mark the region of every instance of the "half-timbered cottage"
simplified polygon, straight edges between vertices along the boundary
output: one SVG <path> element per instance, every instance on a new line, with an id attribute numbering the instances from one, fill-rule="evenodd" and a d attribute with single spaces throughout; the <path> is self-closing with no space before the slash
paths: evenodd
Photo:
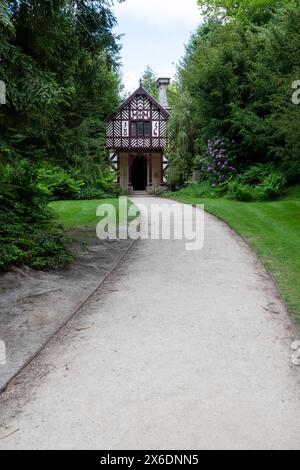
<path id="1" fill-rule="evenodd" d="M 141 83 L 139 88 L 124 102 L 107 123 L 107 146 L 110 150 L 112 161 L 118 173 L 118 184 L 129 193 L 145 191 L 150 193 L 159 188 L 165 188 L 166 184 L 165 173 L 168 164 L 164 153 L 167 143 L 167 124 L 170 114 L 167 97 L 167 90 L 170 80 L 166 78 L 160 78 L 157 82 L 159 89 L 159 102 L 144 89 Z"/>

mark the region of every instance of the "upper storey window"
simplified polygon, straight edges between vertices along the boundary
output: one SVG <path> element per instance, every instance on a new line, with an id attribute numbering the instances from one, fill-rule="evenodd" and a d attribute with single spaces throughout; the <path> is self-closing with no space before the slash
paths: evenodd
<path id="1" fill-rule="evenodd" d="M 151 132 L 150 129 L 150 122 L 148 121 L 132 121 L 131 124 L 131 137 L 137 137 L 141 138 L 146 137 L 150 137 Z"/>

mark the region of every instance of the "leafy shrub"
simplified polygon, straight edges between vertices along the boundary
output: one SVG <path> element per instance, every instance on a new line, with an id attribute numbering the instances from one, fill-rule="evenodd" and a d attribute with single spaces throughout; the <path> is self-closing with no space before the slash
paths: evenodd
<path id="1" fill-rule="evenodd" d="M 280 167 L 280 169 L 284 174 L 286 178 L 287 182 L 287 184 L 292 185 L 298 183 L 300 180 L 300 160 L 295 160 L 297 161 L 287 161 L 283 163 Z"/>
<path id="2" fill-rule="evenodd" d="M 99 175 L 96 180 L 96 182 L 95 186 L 98 187 L 103 190 L 104 193 L 112 194 L 116 194 L 117 192 L 117 184 L 116 186 L 117 173 L 111 168 L 106 166 L 100 170 Z"/>
<path id="3" fill-rule="evenodd" d="M 18 265 L 25 264 L 36 269 L 58 268 L 67 265 L 72 261 L 73 257 L 69 249 L 70 239 L 64 235 L 63 229 L 53 224 L 53 214 L 48 207 L 48 191 L 46 187 L 38 183 L 38 171 L 35 166 L 25 159 L 1 165 L 0 192 L 0 270 L 4 270 L 13 264 Z"/>
<path id="4" fill-rule="evenodd" d="M 77 195 L 76 199 L 84 200 L 88 200 L 99 199 L 107 198 L 109 196 L 103 190 L 96 187 L 90 186 L 86 186 L 81 189 L 81 190 L 79 194 Z"/>
<path id="5" fill-rule="evenodd" d="M 81 188 L 83 184 L 83 181 L 72 176 L 68 172 L 61 168 L 56 166 L 52 166 L 48 164 L 38 169 L 38 173 L 37 182 L 38 186 L 50 197 L 54 199 L 68 199 L 73 198 L 80 193 Z"/>
<path id="6" fill-rule="evenodd" d="M 261 192 L 264 199 L 273 199 L 281 195 L 287 182 L 287 179 L 284 173 L 280 170 L 275 170 L 265 177 L 262 183 L 258 187 Z"/>
<path id="7" fill-rule="evenodd" d="M 76 199 L 87 200 L 97 199 L 112 198 L 123 195 L 127 192 L 116 184 L 117 173 L 108 166 L 103 167 L 98 167 L 96 176 L 89 181 L 81 188 L 79 193 L 76 197 Z"/>
<path id="8" fill-rule="evenodd" d="M 73 261 L 73 256 L 69 250 L 70 239 L 64 233 L 62 227 L 52 227 L 49 225 L 44 225 L 34 226 L 22 223 L 14 223 L 5 225 L 5 230 L 1 231 L 0 238 L 0 270 L 4 270 L 10 265 L 26 265 L 34 269 L 55 269 L 64 267 Z"/>
<path id="9" fill-rule="evenodd" d="M 256 185 L 257 185 L 263 182 L 263 181 L 269 174 L 275 170 L 275 168 L 273 164 L 257 164 L 252 166 L 251 166 L 240 176 L 240 180 L 243 184 Z"/>
<path id="10" fill-rule="evenodd" d="M 257 200 L 260 198 L 258 189 L 255 187 L 248 184 L 245 184 L 237 180 L 233 180 L 228 183 L 227 188 L 228 192 L 227 193 L 228 198 L 233 199 L 244 202 L 249 202 Z"/>
<path id="11" fill-rule="evenodd" d="M 269 174 L 263 178 L 260 184 L 253 185 L 245 183 L 244 181 L 254 180 L 257 181 L 258 175 L 254 177 L 255 173 L 254 167 L 251 167 L 245 178 L 245 174 L 237 179 L 228 182 L 227 187 L 227 196 L 230 198 L 245 202 L 256 201 L 271 200 L 281 195 L 286 184 L 286 177 L 282 171 L 278 170 L 274 170 Z"/>

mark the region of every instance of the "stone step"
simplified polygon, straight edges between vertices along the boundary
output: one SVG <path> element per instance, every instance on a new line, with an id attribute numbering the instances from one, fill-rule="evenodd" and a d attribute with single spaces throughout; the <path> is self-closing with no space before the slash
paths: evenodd
<path id="1" fill-rule="evenodd" d="M 130 192 L 130 196 L 143 197 L 150 197 L 151 195 L 146 191 L 135 191 L 131 193 Z"/>

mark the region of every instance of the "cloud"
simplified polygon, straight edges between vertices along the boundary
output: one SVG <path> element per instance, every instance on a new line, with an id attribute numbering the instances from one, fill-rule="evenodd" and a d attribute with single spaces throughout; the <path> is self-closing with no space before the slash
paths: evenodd
<path id="1" fill-rule="evenodd" d="M 121 42 L 123 47 L 121 52 L 123 65 L 122 69 L 123 75 L 123 81 L 128 91 L 134 90 L 138 85 L 139 79 L 148 64 L 158 75 L 174 77 L 175 72 L 175 65 L 185 52 L 184 45 L 188 42 L 191 33 L 201 23 L 202 19 L 196 0 L 127 0 L 123 3 L 115 3 L 114 11 L 118 21 L 117 34 L 124 34 Z"/>
<path id="2" fill-rule="evenodd" d="M 140 77 L 142 75 L 137 71 L 126 70 L 123 74 L 122 79 L 125 86 L 126 91 L 131 93 L 132 92 L 138 87 L 138 77 Z"/>
<path id="3" fill-rule="evenodd" d="M 169 27 L 170 25 L 183 24 L 192 28 L 196 26 L 200 21 L 200 13 L 197 4 L 197 0 L 126 0 L 124 3 L 116 4 L 114 8 L 117 18 L 135 21 L 136 20 L 156 25 Z"/>

